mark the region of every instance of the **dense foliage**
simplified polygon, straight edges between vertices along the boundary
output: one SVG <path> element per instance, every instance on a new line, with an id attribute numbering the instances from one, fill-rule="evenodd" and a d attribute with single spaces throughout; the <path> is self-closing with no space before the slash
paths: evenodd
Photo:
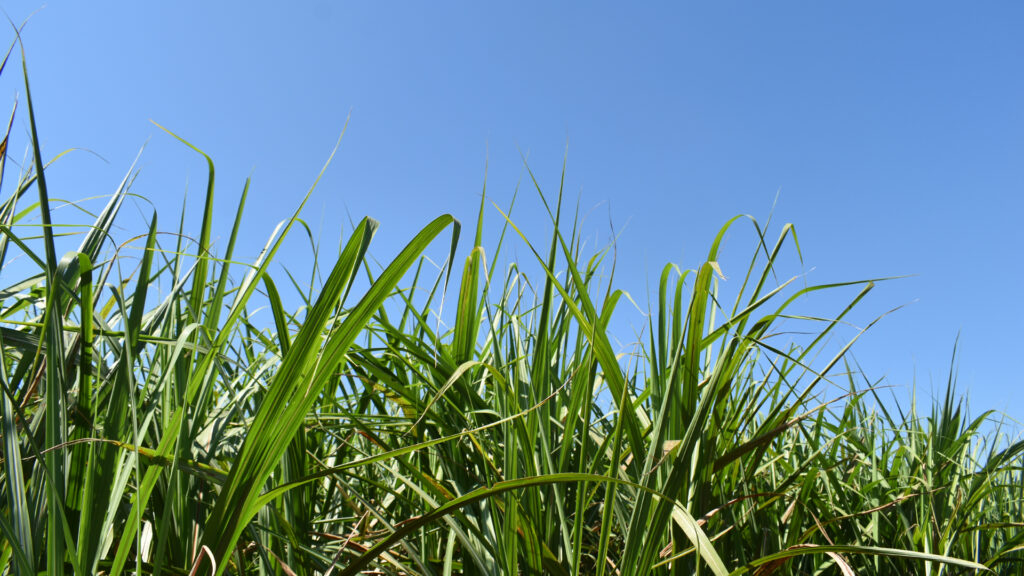
<path id="1" fill-rule="evenodd" d="M 435 276 L 421 255 L 433 241 L 449 241 L 453 257 L 461 228 L 451 216 L 441 216 L 416 233 L 395 260 L 380 268 L 366 257 L 377 223 L 366 218 L 353 230 L 322 283 L 291 311 L 274 282 L 296 280 L 273 260 L 299 213 L 276 229 L 256 261 L 246 264 L 232 260 L 247 193 L 243 192 L 225 250 L 212 250 L 213 161 L 200 229 L 160 234 L 155 213 L 146 236 L 118 239 L 115 224 L 135 174 L 131 171 L 90 226 L 74 229 L 78 249 L 58 257 L 58 237 L 26 80 L 31 163 L 15 177 L 5 173 L 9 128 L 0 157 L 0 265 L 19 257 L 21 268 L 4 266 L 0 295 L 2 462 L 0 489 L 0 567 L 7 574 L 189 574 L 781 574 L 964 574 L 987 568 L 1002 574 L 1024 574 L 1023 443 L 1004 443 L 983 416 L 969 420 L 953 390 L 925 414 L 879 402 L 845 359 L 852 342 L 825 354 L 829 340 L 874 282 L 810 287 L 777 280 L 774 267 L 796 238 L 788 225 L 773 239 L 753 219 L 727 223 L 696 271 L 665 266 L 646 328 L 630 355 L 613 346 L 608 326 L 624 295 L 597 271 L 613 265 L 607 250 L 584 256 L 574 219 L 564 215 L 560 191 L 548 207 L 554 233 L 543 245 L 531 243 L 507 217 L 494 250 L 483 246 L 484 201 L 468 258 Z M 726 231 L 742 224 L 757 232 L 749 264 L 730 264 L 743 288 L 727 301 L 720 289 L 719 244 Z M 793 312 L 811 292 L 852 289 L 850 302 L 831 312 Z M 501 270 L 495 265 L 502 243 L 515 240 L 536 258 Z M 782 321 L 799 322 L 813 334 L 796 340 L 778 331 Z M 272 311 L 272 326 L 259 325 L 251 314 L 264 305 Z M 839 397 L 819 394 L 825 383 L 848 389 Z M 443 294 L 455 312 L 438 310 Z M 11 277 L 28 262 L 35 270 Z"/>

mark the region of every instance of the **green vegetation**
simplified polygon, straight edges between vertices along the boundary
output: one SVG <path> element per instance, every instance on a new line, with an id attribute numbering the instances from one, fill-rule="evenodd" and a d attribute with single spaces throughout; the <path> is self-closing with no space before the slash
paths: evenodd
<path id="1" fill-rule="evenodd" d="M 212 248 L 214 172 L 211 160 L 202 228 L 160 235 L 156 215 L 142 238 L 118 239 L 114 225 L 133 181 L 130 172 L 90 227 L 71 228 L 79 248 L 59 258 L 51 206 L 28 87 L 25 83 L 32 162 L 15 178 L 0 171 L 0 266 L 18 257 L 37 269 L 14 279 L 5 267 L 0 292 L 0 370 L 3 453 L 0 488 L 0 565 L 7 574 L 566 574 L 844 574 L 1024 574 L 1023 442 L 1011 443 L 966 415 L 952 389 L 928 414 L 885 407 L 846 363 L 851 342 L 829 355 L 825 344 L 874 283 L 801 287 L 775 279 L 775 264 L 797 246 L 792 226 L 771 237 L 753 220 L 733 220 L 715 238 L 705 263 L 692 272 L 665 266 L 646 328 L 632 353 L 618 356 L 607 326 L 625 296 L 597 271 L 614 266 L 608 250 L 584 254 L 574 218 L 565 216 L 560 192 L 543 196 L 555 232 L 542 244 L 531 243 L 507 217 L 495 248 L 483 246 L 483 199 L 469 257 L 434 277 L 421 254 L 430 244 L 459 241 L 460 223 L 443 215 L 416 233 L 396 259 L 379 268 L 367 255 L 377 224 L 366 218 L 354 228 L 319 288 L 291 312 L 274 282 L 296 281 L 273 261 L 299 214 L 274 231 L 259 258 L 249 264 L 233 261 L 246 190 L 224 251 Z M 719 243 L 728 228 L 743 225 L 757 232 L 749 263 L 733 264 L 736 300 L 719 291 Z M 810 293 L 825 290 L 852 294 L 847 305 L 815 316 L 794 312 Z M 536 258 L 501 270 L 495 264 L 503 244 L 515 240 Z M 814 331 L 804 340 L 777 333 L 784 320 Z M 844 396 L 824 401 L 824 385 L 847 387 Z M 269 306 L 273 325 L 260 325 L 251 314 Z M 450 330 L 435 319 L 454 317 Z M 439 313 L 444 294 L 452 311 Z"/>

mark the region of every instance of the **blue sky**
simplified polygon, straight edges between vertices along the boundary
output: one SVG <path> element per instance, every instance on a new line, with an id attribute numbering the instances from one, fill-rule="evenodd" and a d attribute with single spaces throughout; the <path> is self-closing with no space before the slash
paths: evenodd
<path id="1" fill-rule="evenodd" d="M 582 229 L 601 247 L 617 232 L 618 283 L 643 305 L 665 262 L 696 267 L 722 223 L 738 213 L 750 213 L 761 221 L 792 222 L 799 233 L 804 264 L 789 256 L 810 283 L 902 275 L 915 276 L 878 285 L 864 304 L 859 324 L 902 304 L 867 333 L 853 350 L 872 380 L 884 377 L 904 395 L 914 379 L 923 398 L 945 382 L 954 341 L 960 333 L 959 383 L 976 413 L 992 406 L 1022 420 L 1021 331 L 1024 233 L 1018 223 L 1024 204 L 1024 34 L 1024 5 L 1013 2 L 778 2 L 632 3 L 405 3 L 388 7 L 372 2 L 244 3 L 152 3 L 0 2 L 15 22 L 36 11 L 24 33 L 32 90 L 47 158 L 69 148 L 89 149 L 66 156 L 50 171 L 51 195 L 72 200 L 111 192 L 146 142 L 135 191 L 152 199 L 166 228 L 174 228 L 183 193 L 190 190 L 190 214 L 197 213 L 206 170 L 200 158 L 156 129 L 151 118 L 209 152 L 217 164 L 219 229 L 225 237 L 245 177 L 254 177 L 241 245 L 254 256 L 275 224 L 296 206 L 330 152 L 349 115 L 349 131 L 304 215 L 330 248 L 349 219 L 371 214 L 382 222 L 373 250 L 383 261 L 434 216 L 449 211 L 471 226 L 487 168 L 488 194 L 505 207 L 522 175 L 522 151 L 546 191 L 555 194 L 567 148 L 566 193 L 588 215 Z M 542 240 L 549 226 L 537 195 L 524 187 L 512 217 Z M 723 269 L 729 279 L 741 279 L 752 235 L 742 226 L 729 236 Z M 618 330 L 627 344 L 643 319 L 624 309 Z M 24 91 L 15 69 L 8 68 L 1 83 L 10 98 Z M 300 263 L 308 252 L 296 241 L 287 261 Z M 496 232 L 502 216 L 489 208 L 486 225 Z M 26 114 L 21 114 L 14 130 L 24 136 Z M 151 208 L 139 201 L 137 219 Z"/>

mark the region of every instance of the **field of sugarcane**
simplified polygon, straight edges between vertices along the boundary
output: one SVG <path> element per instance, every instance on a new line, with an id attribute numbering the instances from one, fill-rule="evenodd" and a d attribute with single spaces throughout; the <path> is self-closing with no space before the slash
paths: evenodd
<path id="1" fill-rule="evenodd" d="M 447 214 L 405 234 L 407 245 L 391 262 L 371 258 L 377 221 L 367 218 L 355 225 L 336 254 L 321 248 L 322 275 L 287 269 L 275 260 L 284 240 L 301 228 L 302 205 L 273 232 L 254 262 L 235 260 L 248 183 L 233 214 L 214 214 L 214 162 L 184 140 L 210 166 L 201 225 L 189 226 L 179 214 L 153 214 L 147 234 L 126 237 L 118 225 L 136 172 L 132 168 L 89 225 L 55 220 L 54 198 L 70 194 L 50 188 L 26 76 L 20 118 L 26 130 L 26 163 L 9 162 L 13 117 L 0 146 L 0 309 L 2 460 L 0 467 L 0 571 L 4 574 L 330 574 L 775 575 L 1024 574 L 1024 442 L 990 423 L 998 414 L 968 415 L 952 383 L 932 406 L 886 399 L 848 360 L 857 334 L 835 347 L 836 338 L 875 281 L 815 286 L 776 276 L 780 260 L 799 254 L 792 226 L 773 230 L 745 217 L 727 223 L 696 270 L 666 265 L 655 283 L 649 313 L 634 345 L 620 346 L 609 327 L 627 299 L 614 283 L 612 250 L 584 248 L 575 213 L 562 202 L 562 190 L 542 190 L 528 171 L 520 194 L 540 199 L 552 226 L 549 238 L 522 235 L 509 211 L 481 199 L 479 222 L 464 228 Z M 747 260 L 719 262 L 720 242 L 729 229 L 754 232 Z M 849 296 L 840 307 L 813 309 L 807 298 L 823 291 Z M 423 254 L 440 246 L 450 257 L 439 273 Z M 211 240 L 215 220 L 232 231 L 222 249 Z M 514 243 L 522 261 L 500 267 L 504 248 Z M 728 267 L 734 294 L 720 291 L 721 268 Z M 801 338 L 780 327 L 787 322 L 801 325 Z M 320 279 L 308 291 L 296 277 Z M 471 246 L 468 257 L 454 260 L 459 247 Z M 484 234 L 484 213 L 497 229 Z"/>

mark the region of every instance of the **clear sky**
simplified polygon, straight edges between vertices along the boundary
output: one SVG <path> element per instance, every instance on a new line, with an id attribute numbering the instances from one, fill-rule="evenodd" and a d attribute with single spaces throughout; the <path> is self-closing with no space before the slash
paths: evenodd
<path id="1" fill-rule="evenodd" d="M 50 2 L 0 2 L 11 19 L 19 22 L 37 10 L 23 33 L 37 115 L 47 158 L 73 146 L 93 151 L 66 156 L 51 171 L 51 195 L 70 200 L 112 192 L 141 146 L 148 141 L 135 191 L 154 200 L 165 228 L 172 229 L 186 188 L 196 214 L 206 174 L 202 160 L 151 125 L 150 118 L 186 137 L 213 157 L 218 167 L 218 230 L 225 237 L 245 177 L 254 177 L 241 249 L 254 256 L 275 224 L 295 207 L 352 115 L 341 149 L 304 215 L 331 248 L 350 217 L 373 216 L 383 223 L 372 250 L 384 260 L 431 218 L 448 211 L 472 225 L 488 161 L 488 194 L 505 207 L 521 175 L 521 150 L 549 194 L 556 193 L 563 157 L 568 147 L 567 193 L 589 215 L 583 229 L 603 246 L 613 224 L 618 241 L 618 283 L 643 305 L 665 262 L 696 267 L 718 228 L 735 214 L 750 213 L 764 222 L 778 196 L 773 222 L 797 226 L 808 283 L 915 274 L 877 286 L 858 322 L 905 304 L 870 330 L 853 350 L 872 380 L 881 378 L 905 392 L 916 377 L 921 397 L 942 386 L 959 332 L 959 389 L 969 392 L 973 413 L 992 406 L 1024 420 L 1021 370 L 1024 231 L 1019 223 L 1024 207 L 1024 4 L 1017 2 L 866 2 L 540 3 L 342 2 Z M 543 242 L 547 218 L 535 194 L 525 188 L 512 216 Z M 738 227 L 722 269 L 733 282 L 741 278 L 751 236 Z M 8 99 L 24 91 L 14 66 L 0 82 Z M 620 339 L 628 344 L 639 321 L 624 308 Z M 300 262 L 307 251 L 297 242 L 287 261 Z M 491 208 L 486 219 L 493 232 L 502 218 Z M 14 132 L 25 135 L 24 106 Z M 25 140 L 13 143 L 12 154 L 20 158 Z"/>

